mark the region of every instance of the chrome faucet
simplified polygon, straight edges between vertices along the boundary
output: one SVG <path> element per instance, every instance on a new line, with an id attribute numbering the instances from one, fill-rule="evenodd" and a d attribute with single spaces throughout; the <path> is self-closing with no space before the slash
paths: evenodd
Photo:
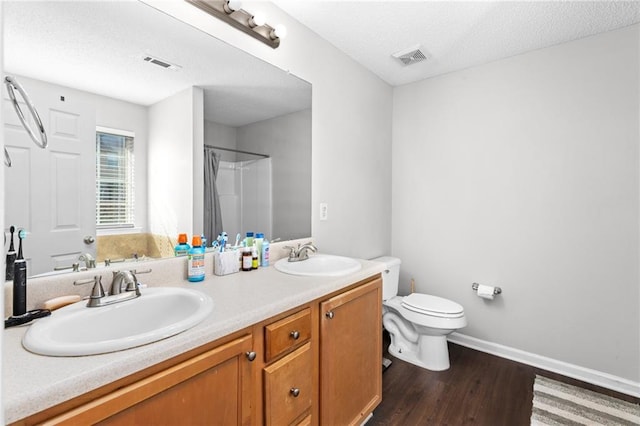
<path id="1" fill-rule="evenodd" d="M 97 275 L 91 279 L 76 281 L 72 284 L 76 285 L 93 284 L 91 294 L 88 299 L 87 307 L 98 307 L 105 306 L 124 301 L 134 299 L 141 296 L 140 285 L 136 278 L 135 271 L 113 271 L 113 278 L 110 290 L 108 294 L 105 292 L 101 282 L 101 276 Z M 151 271 L 143 271 L 140 273 L 150 272 Z"/>
<path id="2" fill-rule="evenodd" d="M 139 284 L 135 275 L 133 271 L 126 270 L 122 271 L 113 271 L 113 278 L 110 290 L 108 295 L 113 295 L 120 294 L 124 292 L 136 292 L 136 297 L 140 295 Z"/>
<path id="3" fill-rule="evenodd" d="M 84 253 L 80 255 L 78 260 L 81 261 L 85 262 L 85 265 L 87 269 L 91 269 L 96 268 L 96 262 L 93 256 L 89 253 Z"/>
<path id="4" fill-rule="evenodd" d="M 294 262 L 306 260 L 309 258 L 308 251 L 317 252 L 317 248 L 310 242 L 308 242 L 302 245 L 298 244 L 298 247 L 286 246 L 283 248 L 290 250 L 288 261 L 290 262 Z"/>

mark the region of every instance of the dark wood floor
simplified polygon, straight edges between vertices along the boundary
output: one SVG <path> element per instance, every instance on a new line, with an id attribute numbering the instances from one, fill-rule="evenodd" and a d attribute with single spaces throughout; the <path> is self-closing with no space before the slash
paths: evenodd
<path id="1" fill-rule="evenodd" d="M 530 366 L 449 343 L 451 368 L 443 372 L 432 372 L 394 358 L 386 351 L 389 341 L 385 331 L 383 355 L 394 362 L 383 374 L 383 400 L 367 425 L 465 425 L 469 424 L 493 426 L 507 425 L 514 426 L 530 424 L 533 394 L 533 385 L 536 374 L 541 375 L 638 403 L 640 399 L 607 390 Z"/>

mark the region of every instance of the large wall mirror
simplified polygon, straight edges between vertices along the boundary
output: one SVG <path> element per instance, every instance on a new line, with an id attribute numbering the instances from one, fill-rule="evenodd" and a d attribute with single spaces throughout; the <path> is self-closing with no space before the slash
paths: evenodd
<path id="1" fill-rule="evenodd" d="M 5 144 L 13 165 L 5 168 L 5 253 L 9 244 L 9 226 L 29 231 L 23 244 L 31 276 L 71 267 L 86 253 L 98 261 L 170 256 L 179 233 L 204 234 L 211 241 L 221 229 L 231 236 L 249 231 L 263 232 L 267 238 L 286 240 L 311 236 L 311 85 L 304 81 L 138 1 L 111 2 L 5 1 L 3 5 L 4 75 L 15 76 L 32 99 L 48 132 L 49 147 L 42 150 L 29 141 L 3 88 Z"/>

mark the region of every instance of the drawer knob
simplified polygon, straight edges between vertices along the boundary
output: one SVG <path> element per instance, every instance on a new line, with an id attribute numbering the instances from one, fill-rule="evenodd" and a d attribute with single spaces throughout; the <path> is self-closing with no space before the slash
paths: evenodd
<path id="1" fill-rule="evenodd" d="M 290 390 L 290 394 L 294 397 L 298 397 L 300 394 L 300 389 L 298 388 L 291 388 Z"/>
<path id="2" fill-rule="evenodd" d="M 247 358 L 250 362 L 255 360 L 256 358 L 256 352 L 250 351 L 251 352 L 246 352 L 246 356 Z"/>
<path id="3" fill-rule="evenodd" d="M 295 331 L 291 331 L 290 335 L 294 340 L 298 340 L 300 336 L 300 332 L 296 330 Z"/>
<path id="4" fill-rule="evenodd" d="M 326 311 L 325 317 L 326 315 L 327 319 L 333 319 L 334 317 L 334 312 L 332 311 L 328 311 L 327 313 Z"/>

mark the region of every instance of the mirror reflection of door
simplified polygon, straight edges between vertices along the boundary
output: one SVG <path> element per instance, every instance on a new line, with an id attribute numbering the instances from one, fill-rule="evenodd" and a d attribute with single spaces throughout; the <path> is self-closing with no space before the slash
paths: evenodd
<path id="1" fill-rule="evenodd" d="M 68 96 L 54 86 L 41 84 L 37 80 L 23 79 L 22 84 L 36 107 L 46 129 L 49 145 L 46 149 L 39 148 L 30 139 L 14 111 L 7 93 L 3 92 L 5 127 L 5 144 L 12 159 L 12 167 L 5 169 L 5 223 L 7 228 L 12 225 L 17 229 L 24 228 L 28 232 L 23 244 L 23 252 L 28 264 L 29 276 L 50 271 L 57 267 L 71 266 L 83 252 L 95 256 L 95 244 L 85 244 L 85 236 L 95 236 L 95 113 L 94 106 Z"/>

